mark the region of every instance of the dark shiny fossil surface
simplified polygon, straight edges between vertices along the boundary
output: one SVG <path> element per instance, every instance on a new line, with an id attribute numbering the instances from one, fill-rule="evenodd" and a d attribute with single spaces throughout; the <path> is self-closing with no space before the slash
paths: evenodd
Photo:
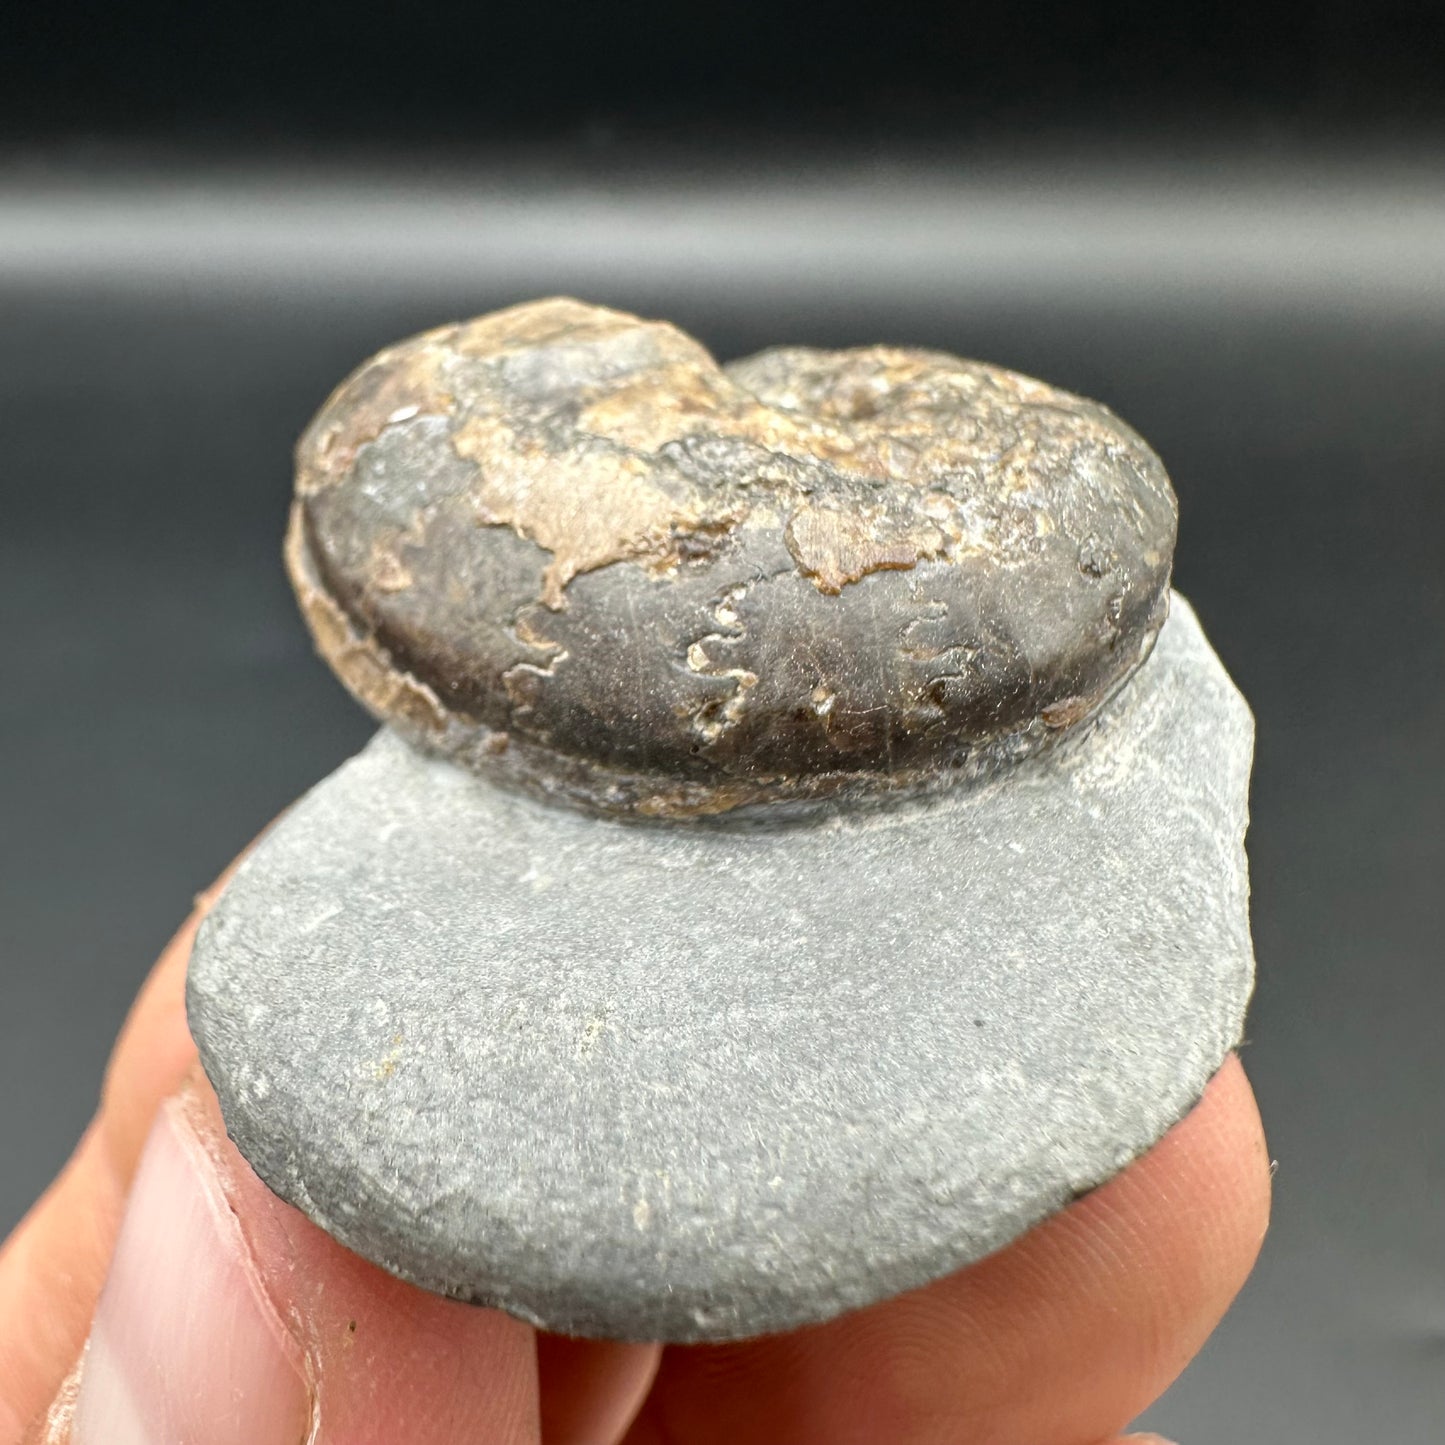
<path id="1" fill-rule="evenodd" d="M 1177 511 L 1165 470 L 1145 442 L 1103 407 L 1013 372 L 935 352 L 878 347 L 836 353 L 786 347 L 723 367 L 676 327 L 566 300 L 549 300 L 435 330 L 379 354 L 338 389 L 302 438 L 288 560 L 308 620 L 326 657 L 360 700 L 418 744 L 603 811 L 669 816 L 716 812 L 774 799 L 916 787 L 1033 753 L 1088 719 L 1146 657 L 1165 616 Z"/>

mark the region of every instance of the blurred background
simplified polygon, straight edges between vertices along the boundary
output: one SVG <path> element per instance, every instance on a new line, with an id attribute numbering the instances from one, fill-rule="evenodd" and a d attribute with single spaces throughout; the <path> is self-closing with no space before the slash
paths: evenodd
<path id="1" fill-rule="evenodd" d="M 144 0 L 130 6 L 11 6 L 0 21 L 0 589 L 0 1235 L 13 1225 L 67 1154 L 91 1112 L 108 1046 L 139 980 L 198 890 L 279 810 L 365 741 L 370 726 L 312 655 L 278 563 L 293 438 L 336 380 L 379 345 L 426 326 L 557 291 L 676 320 L 727 358 L 774 342 L 926 344 L 1000 362 L 1106 401 L 1150 438 L 1171 469 L 1183 508 L 1177 577 L 1259 717 L 1251 850 L 1259 984 L 1247 1056 L 1278 1162 L 1276 1222 L 1257 1273 L 1213 1342 L 1145 1423 L 1184 1441 L 1437 1443 L 1445 1434 L 1445 917 L 1445 14 L 1433 3 L 916 5 L 500 4 L 199 6 Z"/>

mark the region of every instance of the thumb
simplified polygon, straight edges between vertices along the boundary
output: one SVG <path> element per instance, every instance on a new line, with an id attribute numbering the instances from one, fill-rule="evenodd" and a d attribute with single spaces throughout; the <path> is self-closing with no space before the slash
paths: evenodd
<path id="1" fill-rule="evenodd" d="M 508 1317 L 423 1294 L 352 1255 L 267 1191 L 226 1140 L 213 1094 L 199 1080 L 191 1080 L 180 1095 L 162 1104 L 142 1156 L 78 1374 L 36 1436 L 47 1445 L 153 1445 L 170 1441 L 214 1445 L 291 1445 L 306 1439 L 376 1445 L 402 1438 L 444 1445 L 480 1438 L 506 1445 L 536 1444 L 538 1427 L 533 1331 Z"/>
<path id="2" fill-rule="evenodd" d="M 164 1440 L 224 1445 L 291 1445 L 308 1438 L 366 1445 L 403 1438 L 442 1445 L 479 1438 L 515 1445 L 537 1441 L 536 1353 L 531 1329 L 504 1316 L 424 1295 L 351 1255 L 265 1189 L 226 1140 L 213 1095 L 200 1077 L 182 1011 L 184 972 L 199 913 L 176 936 L 140 996 L 114 1053 L 97 1118 L 59 1179 L 0 1253 L 0 1444 L 145 1445 Z"/>
<path id="3" fill-rule="evenodd" d="M 192 942 L 201 917 L 224 883 L 224 877 L 179 930 L 149 977 L 127 1019 L 107 1070 L 100 1109 L 65 1168 L 0 1251 L 0 1445 L 14 1445 L 27 1421 L 47 1406 L 80 1354 L 108 1267 L 125 1201 L 153 1119 L 162 1100 L 177 1090 L 196 1058 L 184 1021 L 184 976 Z"/>

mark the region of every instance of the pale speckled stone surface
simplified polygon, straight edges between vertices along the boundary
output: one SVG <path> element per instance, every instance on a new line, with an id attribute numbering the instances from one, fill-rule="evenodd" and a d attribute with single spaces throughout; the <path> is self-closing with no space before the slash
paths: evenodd
<path id="1" fill-rule="evenodd" d="M 190 1021 L 234 1139 L 265 1181 L 351 1248 L 419 1284 L 577 1334 L 687 1341 L 752 1335 L 821 1319 L 922 1283 L 994 1250 L 1143 1152 L 1187 1111 L 1240 1035 L 1252 981 L 1244 839 L 1252 719 L 1179 598 L 1152 659 L 1079 742 L 951 794 L 797 824 L 626 825 L 542 804 L 415 753 L 387 732 L 309 794 L 248 860 L 199 934 L 189 982 Z"/>

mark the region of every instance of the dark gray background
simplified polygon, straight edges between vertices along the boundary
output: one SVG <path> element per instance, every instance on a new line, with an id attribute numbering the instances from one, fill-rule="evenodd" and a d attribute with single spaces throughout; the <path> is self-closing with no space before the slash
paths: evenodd
<path id="1" fill-rule="evenodd" d="M 1247 1057 L 1279 1163 L 1275 1225 L 1254 1280 L 1203 1356 L 1148 1420 L 1183 1441 L 1426 1445 L 1445 1437 L 1445 1069 L 1437 1039 L 1445 981 L 1441 896 L 1445 854 L 1445 102 L 1440 21 L 1426 6 L 1196 7 L 1174 30 L 1141 30 L 1142 8 L 1038 4 L 1007 15 L 901 4 L 880 24 L 852 27 L 837 5 L 708 14 L 637 3 L 577 10 L 497 5 L 468 32 L 460 6 L 438 3 L 391 27 L 332 3 L 211 19 L 160 2 L 128 8 L 28 7 L 0 37 L 0 1080 L 0 1234 L 17 1220 L 85 1126 L 109 1044 L 140 978 L 192 897 L 269 818 L 365 740 L 369 725 L 311 654 L 278 564 L 293 437 L 336 380 L 377 346 L 418 328 L 554 290 L 672 318 L 728 357 L 776 342 L 929 344 L 1008 364 L 1109 402 L 1155 443 L 1172 471 L 1183 507 L 1177 576 L 1260 720 L 1251 850 L 1260 981 Z"/>
<path id="2" fill-rule="evenodd" d="M 0 1229 L 14 1222 L 84 1126 L 109 1041 L 143 972 L 196 891 L 274 814 L 364 740 L 369 725 L 311 654 L 278 565 L 292 438 L 335 380 L 377 345 L 419 327 L 557 288 L 676 319 L 729 356 L 781 339 L 840 345 L 891 337 L 989 357 L 1107 400 L 1149 436 L 1172 468 L 1183 513 L 1177 576 L 1260 719 L 1251 841 L 1260 986 L 1247 1058 L 1280 1163 L 1276 1225 L 1255 1280 L 1205 1356 L 1151 1418 L 1186 1440 L 1435 1441 L 1445 1417 L 1445 1070 L 1439 1045 L 1445 717 L 1445 185 L 1437 171 L 1400 165 L 1063 170 L 1039 162 L 998 174 L 954 168 L 830 167 L 616 181 L 475 171 L 421 183 L 403 173 L 116 175 L 99 184 L 13 177 L 0 202 L 0 411 L 5 497 L 0 586 L 7 663 L 0 705 Z"/>

